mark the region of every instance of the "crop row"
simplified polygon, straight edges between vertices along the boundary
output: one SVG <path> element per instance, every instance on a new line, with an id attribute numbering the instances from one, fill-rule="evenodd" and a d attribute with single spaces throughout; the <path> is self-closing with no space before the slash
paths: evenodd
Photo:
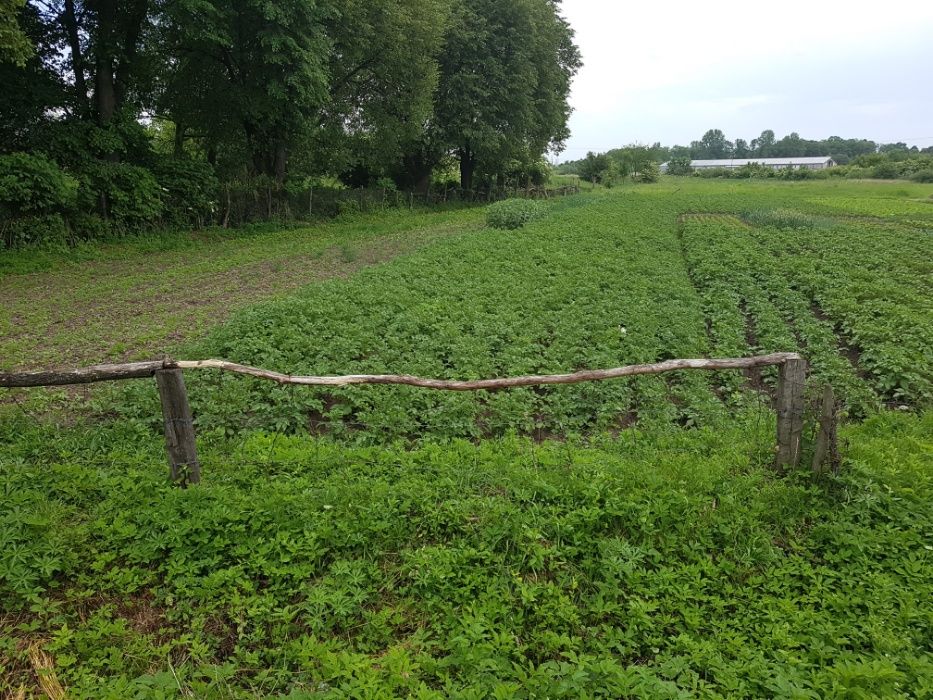
<path id="1" fill-rule="evenodd" d="M 798 346 L 811 360 L 816 378 L 828 380 L 845 393 L 851 405 L 863 413 L 873 402 L 869 387 L 885 400 L 922 404 L 933 398 L 930 369 L 933 365 L 933 308 L 929 303 L 933 268 L 926 253 L 929 234 L 866 222 L 832 222 L 778 212 L 749 218 L 769 225 L 751 227 L 740 221 L 684 219 L 682 236 L 692 272 L 701 289 L 717 349 L 733 351 L 742 344 L 743 328 L 754 322 L 762 350 Z M 739 309 L 744 303 L 753 318 L 742 320 Z"/>
<path id="2" fill-rule="evenodd" d="M 437 243 L 408 257 L 343 280 L 318 285 L 281 301 L 259 305 L 216 331 L 187 354 L 219 357 L 294 373 L 403 373 L 463 379 L 568 371 L 709 355 L 702 308 L 688 277 L 667 206 L 629 208 L 624 200 L 605 198 L 585 207 L 557 206 L 551 216 L 515 232 L 487 230 Z M 192 377 L 190 393 L 202 427 L 223 426 L 228 430 L 260 427 L 292 432 L 322 432 L 380 440 L 426 435 L 473 438 L 515 432 L 544 436 L 610 430 L 638 421 L 695 424 L 725 413 L 703 374 L 685 374 L 552 388 L 457 394 L 391 387 L 355 387 L 317 391 L 274 386 L 237 377 Z M 145 415 L 159 414 L 150 404 Z"/>

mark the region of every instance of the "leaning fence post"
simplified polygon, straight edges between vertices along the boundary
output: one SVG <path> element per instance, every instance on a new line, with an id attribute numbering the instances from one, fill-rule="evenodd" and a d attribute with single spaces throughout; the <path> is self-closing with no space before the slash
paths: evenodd
<path id="1" fill-rule="evenodd" d="M 793 357 L 784 361 L 779 370 L 776 405 L 777 415 L 777 447 L 776 468 L 797 467 L 800 461 L 801 444 L 804 410 L 804 395 L 807 365 L 806 361 L 800 357 Z"/>
<path id="2" fill-rule="evenodd" d="M 823 466 L 825 461 L 829 458 L 829 468 L 834 467 L 837 459 L 837 437 L 835 396 L 831 385 L 827 384 L 824 387 L 817 435 L 811 467 L 815 473 L 821 473 L 828 470 Z"/>
<path id="3" fill-rule="evenodd" d="M 160 396 L 163 415 L 166 446 L 170 467 L 170 477 L 173 483 L 185 487 L 190 484 L 197 484 L 200 480 L 200 467 L 197 456 L 193 418 L 185 387 L 182 369 L 156 369 L 155 376 Z"/>

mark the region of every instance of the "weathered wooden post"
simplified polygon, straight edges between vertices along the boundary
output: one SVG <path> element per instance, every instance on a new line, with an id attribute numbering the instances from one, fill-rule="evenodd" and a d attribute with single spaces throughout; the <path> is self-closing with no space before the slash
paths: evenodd
<path id="1" fill-rule="evenodd" d="M 780 366 L 776 400 L 777 422 L 777 444 L 776 467 L 780 469 L 799 466 L 804 412 L 804 398 L 807 364 L 802 357 L 797 356 L 786 359 Z"/>
<path id="2" fill-rule="evenodd" d="M 190 484 L 197 484 L 200 480 L 200 467 L 197 456 L 193 416 L 188 399 L 181 368 L 156 370 L 155 376 L 160 396 L 163 415 L 166 446 L 170 467 L 170 479 L 176 484 L 184 488 Z"/>
<path id="3" fill-rule="evenodd" d="M 811 467 L 814 473 L 822 473 L 835 467 L 838 453 L 837 440 L 836 408 L 834 392 L 831 385 L 827 384 L 824 387 L 817 435 Z M 828 467 L 824 465 L 828 457 Z"/>

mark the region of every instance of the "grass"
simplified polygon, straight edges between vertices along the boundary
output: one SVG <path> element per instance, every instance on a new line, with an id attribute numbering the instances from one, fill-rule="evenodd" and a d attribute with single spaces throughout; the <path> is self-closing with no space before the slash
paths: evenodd
<path id="1" fill-rule="evenodd" d="M 0 652 L 5 690 L 33 679 L 26 649 L 41 639 L 71 697 L 173 697 L 181 690 L 196 697 L 379 697 L 460 698 L 505 697 L 918 697 L 931 688 L 929 600 L 933 590 L 927 533 L 931 526 L 930 418 L 891 414 L 845 431 L 849 457 L 843 474 L 832 479 L 778 478 L 754 456 L 765 452 L 770 430 L 752 421 L 723 429 L 605 439 L 589 445 L 511 439 L 402 447 L 346 448 L 332 443 L 260 433 L 201 444 L 207 482 L 184 492 L 166 486 L 157 435 L 126 423 L 67 436 L 22 420 L 3 423 L 5 508 L 0 523 L 5 618 Z"/>
<path id="2" fill-rule="evenodd" d="M 257 227 L 242 231 L 213 230 L 194 234 L 167 234 L 150 241 L 142 238 L 60 252 L 16 251 L 0 255 L 0 296 L 5 300 L 0 312 L 0 368 L 33 368 L 149 358 L 169 351 L 227 317 L 234 310 L 326 278 L 347 276 L 367 265 L 381 262 L 445 236 L 460 234 L 478 226 L 483 213 L 471 209 L 439 213 L 394 211 L 311 227 L 277 228 Z"/>
<path id="3" fill-rule="evenodd" d="M 516 232 L 480 228 L 481 210 L 426 217 L 424 230 L 455 229 L 384 263 L 348 275 L 270 292 L 261 304 L 248 303 L 256 284 L 245 281 L 242 308 L 175 349 L 188 357 L 219 356 L 292 372 L 405 372 L 459 378 L 580 369 L 677 357 L 801 349 L 813 362 L 814 379 L 831 381 L 845 400 L 851 421 L 841 427 L 844 462 L 840 474 L 779 476 L 771 470 L 774 416 L 768 400 L 773 376 L 687 373 L 531 391 L 443 394 L 403 388 L 361 387 L 326 392 L 280 388 L 237 377 L 189 373 L 205 482 L 185 491 L 168 486 L 154 387 L 148 380 L 97 397 L 102 413 L 64 425 L 56 418 L 70 401 L 46 395 L 23 407 L 0 404 L 0 692 L 13 693 L 53 677 L 70 697 L 513 698 L 914 698 L 933 694 L 933 549 L 933 413 L 930 409 L 930 208 L 914 209 L 931 188 L 897 183 L 737 183 L 670 179 L 656 185 L 601 191 L 549 203 L 548 216 Z M 367 255 L 380 238 L 322 241 L 335 258 Z M 150 317 L 121 320 L 140 335 Z M 126 259 L 144 271 L 152 253 Z M 394 224 L 403 236 L 414 228 L 404 216 Z M 245 247 L 265 257 L 272 243 Z"/>

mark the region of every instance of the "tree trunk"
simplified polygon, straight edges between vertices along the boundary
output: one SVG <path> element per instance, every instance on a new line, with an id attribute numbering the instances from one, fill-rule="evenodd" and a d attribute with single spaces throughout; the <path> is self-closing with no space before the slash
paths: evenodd
<path id="1" fill-rule="evenodd" d="M 72 67 L 74 75 L 76 96 L 78 101 L 79 112 L 86 115 L 89 110 L 87 87 L 85 73 L 84 59 L 80 43 L 79 33 L 74 0 L 65 0 L 62 16 L 62 21 L 67 38 L 71 54 Z"/>
<path id="2" fill-rule="evenodd" d="M 175 122 L 174 144 L 173 153 L 175 157 L 181 157 L 183 154 L 185 135 L 185 128 L 181 123 Z"/>
<path id="3" fill-rule="evenodd" d="M 115 27 L 118 13 L 115 0 L 104 0 L 96 4 L 97 24 L 97 34 L 95 52 L 95 101 L 97 112 L 98 123 L 102 126 L 109 124 L 115 113 L 117 105 L 114 72 L 114 56 L 116 52 L 115 39 Z"/>
<path id="4" fill-rule="evenodd" d="M 99 125 L 104 126 L 110 123 L 116 110 L 116 98 L 113 74 L 113 65 L 111 57 L 105 53 L 105 49 L 101 49 L 96 62 L 96 77 L 95 81 L 97 114 Z"/>
<path id="5" fill-rule="evenodd" d="M 136 0 L 125 17 L 125 30 L 122 43 L 121 59 L 115 71 L 115 82 L 114 87 L 116 108 L 120 108 L 125 99 L 130 80 L 135 66 L 141 32 L 148 14 L 149 0 Z"/>
<path id="6" fill-rule="evenodd" d="M 273 174 L 277 183 L 282 184 L 285 180 L 287 169 L 287 150 L 284 140 L 276 140 L 273 158 Z"/>
<path id="7" fill-rule="evenodd" d="M 468 191 L 473 189 L 473 180 L 476 162 L 475 155 L 467 148 L 460 150 L 460 164 L 461 188 Z"/>

